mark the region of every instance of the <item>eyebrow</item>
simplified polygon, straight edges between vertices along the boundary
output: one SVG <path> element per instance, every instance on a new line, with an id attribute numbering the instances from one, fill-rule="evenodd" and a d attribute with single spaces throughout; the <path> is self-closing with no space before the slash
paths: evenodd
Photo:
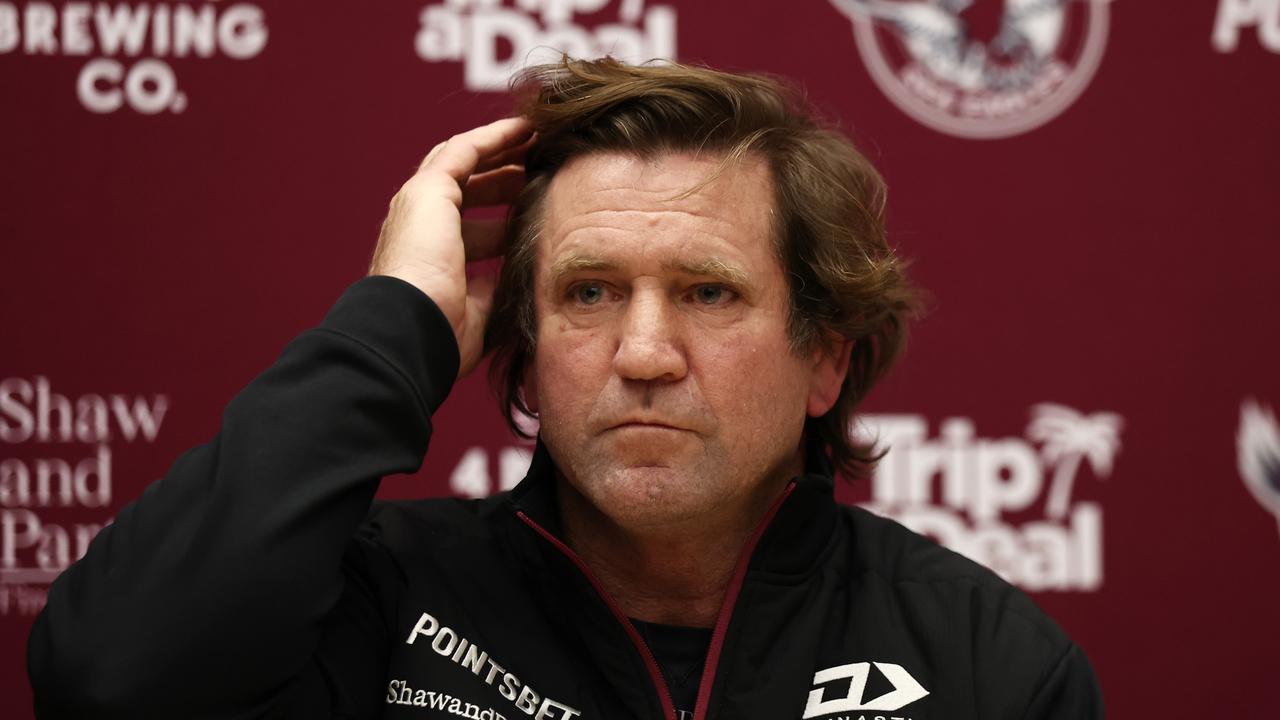
<path id="1" fill-rule="evenodd" d="M 728 284 L 739 285 L 746 285 L 749 275 L 738 265 L 730 263 L 719 258 L 711 257 L 692 263 L 677 261 L 663 263 L 665 269 L 673 269 L 686 274 L 693 275 L 714 277 Z"/>
<path id="2" fill-rule="evenodd" d="M 747 272 L 737 265 L 716 257 L 711 257 L 692 262 L 677 260 L 668 260 L 663 263 L 664 270 L 674 271 L 689 275 L 712 277 L 726 283 L 740 286 L 747 284 L 749 276 Z M 554 261 L 549 272 L 549 287 L 555 287 L 567 276 L 580 271 L 616 271 L 622 268 L 618 263 L 602 258 L 577 254 L 572 254 Z"/>

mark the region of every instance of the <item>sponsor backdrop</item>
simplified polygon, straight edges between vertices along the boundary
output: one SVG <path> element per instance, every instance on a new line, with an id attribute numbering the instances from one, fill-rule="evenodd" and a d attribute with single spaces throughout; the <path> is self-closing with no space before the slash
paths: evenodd
<path id="1" fill-rule="evenodd" d="M 1113 717 L 1280 717 L 1275 681 L 1280 585 L 1280 334 L 1277 330 L 1280 172 L 1280 0 L 794 0 L 790 1 L 398 0 L 391 2 L 0 2 L 0 338 L 0 716 L 30 718 L 24 639 L 52 578 L 183 450 L 215 434 L 221 407 L 365 269 L 388 200 L 433 143 L 505 113 L 504 85 L 515 66 L 555 54 L 672 58 L 790 76 L 869 153 L 888 179 L 891 235 L 934 300 L 898 370 L 869 400 L 860 432 L 875 432 L 893 448 L 872 480 L 840 489 L 846 501 L 866 503 L 986 563 L 1029 591 L 1090 653 Z M 530 448 L 507 435 L 480 373 L 454 389 L 422 473 L 385 481 L 382 496 L 481 495 L 509 487 L 523 475 Z"/>

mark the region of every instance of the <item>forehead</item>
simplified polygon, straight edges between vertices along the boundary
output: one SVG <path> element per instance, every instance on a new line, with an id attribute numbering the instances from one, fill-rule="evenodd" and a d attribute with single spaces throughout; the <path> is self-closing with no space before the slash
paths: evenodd
<path id="1" fill-rule="evenodd" d="M 689 153 L 668 153 L 649 158 L 601 152 L 572 159 L 554 176 L 543 204 L 544 227 L 538 255 L 543 268 L 568 255 L 598 257 L 612 262 L 669 260 L 677 254 L 692 262 L 723 256 L 736 262 L 756 264 L 773 259 L 773 187 L 767 163 L 760 157 L 749 154 L 731 163 L 716 177 L 722 158 L 717 155 L 695 156 Z"/>

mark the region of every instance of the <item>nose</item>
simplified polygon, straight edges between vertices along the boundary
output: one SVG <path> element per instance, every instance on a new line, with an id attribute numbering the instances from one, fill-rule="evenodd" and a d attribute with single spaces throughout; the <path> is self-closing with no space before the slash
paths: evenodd
<path id="1" fill-rule="evenodd" d="M 624 379 L 642 381 L 674 381 L 684 377 L 688 369 L 683 340 L 676 309 L 671 307 L 671 303 L 662 293 L 636 293 L 629 302 L 622 318 L 619 343 L 614 360 L 615 371 Z"/>

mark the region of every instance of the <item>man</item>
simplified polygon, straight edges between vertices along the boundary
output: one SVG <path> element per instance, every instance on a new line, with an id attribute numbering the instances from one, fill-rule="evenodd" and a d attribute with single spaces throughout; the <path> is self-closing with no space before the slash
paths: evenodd
<path id="1" fill-rule="evenodd" d="M 883 237 L 879 177 L 844 138 L 817 125 L 786 89 L 767 79 L 678 66 L 628 67 L 606 60 L 535 69 L 523 80 L 521 114 L 456 136 L 435 148 L 391 203 L 368 278 L 350 287 L 318 329 L 304 334 L 228 406 L 219 436 L 185 455 L 96 539 L 87 556 L 56 581 L 29 643 L 31 676 L 40 717 L 217 718 L 724 718 L 1079 718 L 1101 716 L 1097 688 L 1085 656 L 1026 597 L 987 571 L 886 520 L 833 502 L 833 471 L 864 472 L 875 456 L 847 435 L 853 408 L 895 356 L 913 303 L 911 291 Z M 436 410 L 455 379 L 474 369 L 488 348 L 507 412 L 537 415 L 540 440 L 527 479 L 512 493 L 481 501 L 432 500 L 371 504 L 380 477 L 419 466 Z M 509 203 L 510 226 L 462 221 L 464 208 Z M 466 277 L 466 261 L 506 253 L 499 283 Z"/>

